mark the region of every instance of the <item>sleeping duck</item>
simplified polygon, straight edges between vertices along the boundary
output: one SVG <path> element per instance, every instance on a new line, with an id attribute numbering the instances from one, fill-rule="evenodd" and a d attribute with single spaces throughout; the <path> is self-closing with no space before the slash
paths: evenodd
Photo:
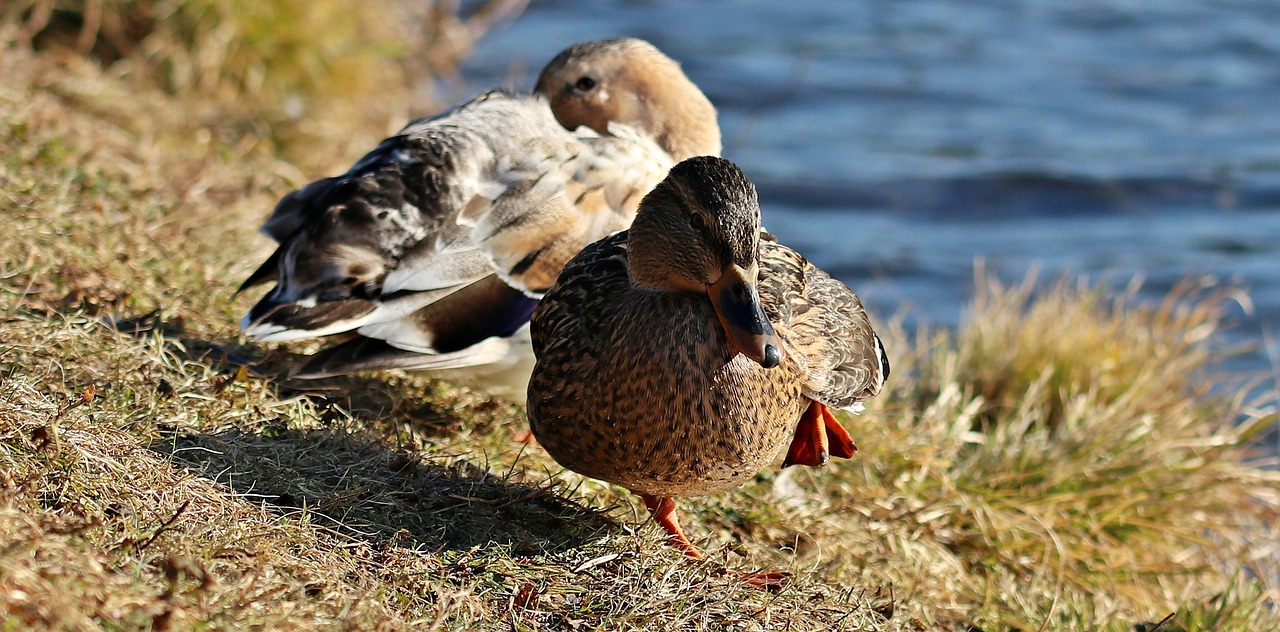
<path id="1" fill-rule="evenodd" d="M 744 484 L 786 450 L 784 464 L 825 465 L 831 456 L 850 458 L 857 448 L 829 408 L 855 409 L 879 392 L 890 370 L 885 351 L 855 293 L 761 230 L 761 215 L 754 188 L 734 163 L 713 156 L 683 160 L 643 199 L 632 227 L 592 244 L 570 261 L 532 314 L 532 343 L 537 359 L 529 385 L 527 409 L 533 436 L 558 463 L 575 472 L 625 487 L 639 495 L 673 543 L 695 558 L 702 554 L 684 535 L 676 518 L 674 498 L 723 492 Z"/>
<path id="2" fill-rule="evenodd" d="M 346 173 L 314 182 L 283 197 L 261 230 L 280 246 L 241 286 L 240 291 L 273 280 L 277 283 L 241 320 L 245 334 L 262 342 L 283 341 L 346 334 L 347 340 L 323 350 L 291 369 L 296 378 L 319 378 L 368 369 L 430 370 L 442 377 L 470 382 L 496 395 L 522 402 L 533 362 L 527 320 L 542 293 L 553 284 L 564 264 L 585 246 L 630 224 L 640 199 L 678 161 L 694 155 L 719 153 L 721 147 L 715 109 L 675 62 L 646 41 L 624 38 L 578 44 L 560 53 L 543 70 L 532 95 L 493 90 L 436 116 L 414 121 L 355 163 Z"/>

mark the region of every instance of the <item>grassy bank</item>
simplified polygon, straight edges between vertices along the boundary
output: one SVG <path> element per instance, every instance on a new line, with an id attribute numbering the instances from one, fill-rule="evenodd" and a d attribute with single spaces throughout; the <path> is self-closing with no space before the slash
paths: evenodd
<path id="1" fill-rule="evenodd" d="M 1234 296 L 1193 280 L 1155 307 L 1128 296 L 1070 284 L 1012 287 L 981 280 L 967 324 L 955 332 L 886 333 L 896 371 L 889 390 L 847 425 L 862 451 L 822 470 L 769 471 L 736 493 L 682 502 L 687 530 L 710 553 L 707 562 L 689 561 L 667 547 L 634 498 L 616 489 L 563 472 L 542 453 L 511 441 L 524 424 L 520 410 L 416 377 L 382 374 L 310 384 L 281 381 L 274 371 L 293 349 L 247 345 L 234 326 L 250 299 L 231 292 L 270 248 L 254 231 L 277 197 L 305 178 L 347 163 L 384 132 L 385 121 L 357 120 L 322 132 L 344 138 L 329 154 L 296 159 L 290 137 L 257 127 L 277 120 L 271 108 L 165 81 L 87 56 L 14 44 L 0 52 L 0 210 L 7 233 L 0 262 L 0 629 L 455 629 L 542 630 L 697 629 L 1131 629 L 1145 623 L 1167 630 L 1280 628 L 1275 606 L 1280 476 L 1250 440 L 1275 420 L 1213 381 L 1217 335 Z M 734 573 L 758 568 L 793 572 L 793 584 L 777 595 L 742 586 Z"/>

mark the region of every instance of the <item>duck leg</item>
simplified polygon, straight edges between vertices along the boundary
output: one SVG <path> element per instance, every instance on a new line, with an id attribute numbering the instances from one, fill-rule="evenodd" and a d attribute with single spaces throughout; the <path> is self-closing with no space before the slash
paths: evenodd
<path id="1" fill-rule="evenodd" d="M 639 494 L 657 523 L 669 533 L 669 543 L 680 549 L 688 556 L 695 559 L 702 559 L 705 555 L 686 538 L 675 514 L 675 504 L 673 498 L 669 496 L 658 497 L 644 494 Z M 771 592 L 778 592 L 786 585 L 790 577 L 790 572 L 753 572 L 740 574 L 741 580 L 747 585 Z"/>
<path id="2" fill-rule="evenodd" d="M 856 446 L 847 432 L 826 406 L 813 400 L 802 415 L 792 442 L 788 449 L 783 467 L 799 464 L 814 466 L 824 466 L 832 455 L 841 458 L 851 458 L 856 452 Z"/>
<path id="3" fill-rule="evenodd" d="M 670 544 L 680 549 L 688 556 L 697 559 L 703 558 L 702 552 L 687 539 L 680 526 L 675 513 L 675 503 L 672 497 L 668 496 L 659 497 L 643 494 L 639 494 L 657 523 L 668 532 Z"/>

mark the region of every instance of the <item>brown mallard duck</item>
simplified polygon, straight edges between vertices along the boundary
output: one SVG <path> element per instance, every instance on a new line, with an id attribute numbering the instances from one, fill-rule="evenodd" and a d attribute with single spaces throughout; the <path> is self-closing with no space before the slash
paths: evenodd
<path id="1" fill-rule="evenodd" d="M 674 497 L 707 495 L 732 489 L 752 478 L 787 448 L 784 464 L 824 465 L 831 456 L 850 458 L 857 448 L 829 408 L 860 408 L 860 402 L 879 393 L 890 371 L 885 351 L 855 293 L 761 230 L 760 210 L 754 188 L 733 162 L 711 156 L 683 160 L 643 200 L 632 227 L 588 246 L 568 264 L 532 315 L 532 345 L 537 359 L 529 386 L 527 409 L 533 435 L 557 462 L 575 472 L 625 487 L 639 495 L 675 544 L 694 558 L 702 555 L 685 537 L 674 514 Z"/>
<path id="2" fill-rule="evenodd" d="M 284 197 L 261 230 L 280 247 L 239 289 L 274 280 L 276 285 L 242 319 L 245 334 L 264 342 L 356 334 L 354 338 L 325 349 L 292 368 L 294 377 L 317 378 L 370 369 L 428 370 L 482 387 L 492 394 L 522 401 L 533 362 L 527 322 L 539 295 L 553 283 L 564 264 L 587 244 L 630 224 L 640 199 L 682 158 L 721 151 L 715 108 L 672 59 L 642 39 L 622 38 L 577 44 L 556 55 L 541 73 L 533 95 L 493 90 L 439 115 L 414 121 L 358 161 L 347 173 L 317 181 Z"/>

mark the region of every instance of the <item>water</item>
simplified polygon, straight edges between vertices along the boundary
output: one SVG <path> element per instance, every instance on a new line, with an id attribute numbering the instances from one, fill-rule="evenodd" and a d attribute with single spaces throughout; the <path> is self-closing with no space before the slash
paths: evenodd
<path id="1" fill-rule="evenodd" d="M 1074 3 L 1038 0 L 854 2 L 826 0 L 805 2 L 537 2 L 519 20 L 484 39 L 463 75 L 474 89 L 500 84 L 528 87 L 537 68 L 568 43 L 620 35 L 643 36 L 677 59 L 720 109 L 726 156 L 738 162 L 759 188 L 767 226 L 782 240 L 849 284 L 876 313 L 905 315 L 909 323 L 957 324 L 972 293 L 972 263 L 980 256 L 1002 279 L 1017 280 L 1036 265 L 1044 278 L 1081 274 L 1122 285 L 1137 274 L 1146 278 L 1144 295 L 1155 300 L 1183 276 L 1205 273 L 1248 287 L 1255 309 L 1238 313 L 1232 341 L 1256 342 L 1259 348 L 1230 365 L 1235 369 L 1272 371 L 1280 347 L 1270 336 L 1280 316 L 1280 4 L 1264 0 L 1222 2 L 1089 0 Z"/>

